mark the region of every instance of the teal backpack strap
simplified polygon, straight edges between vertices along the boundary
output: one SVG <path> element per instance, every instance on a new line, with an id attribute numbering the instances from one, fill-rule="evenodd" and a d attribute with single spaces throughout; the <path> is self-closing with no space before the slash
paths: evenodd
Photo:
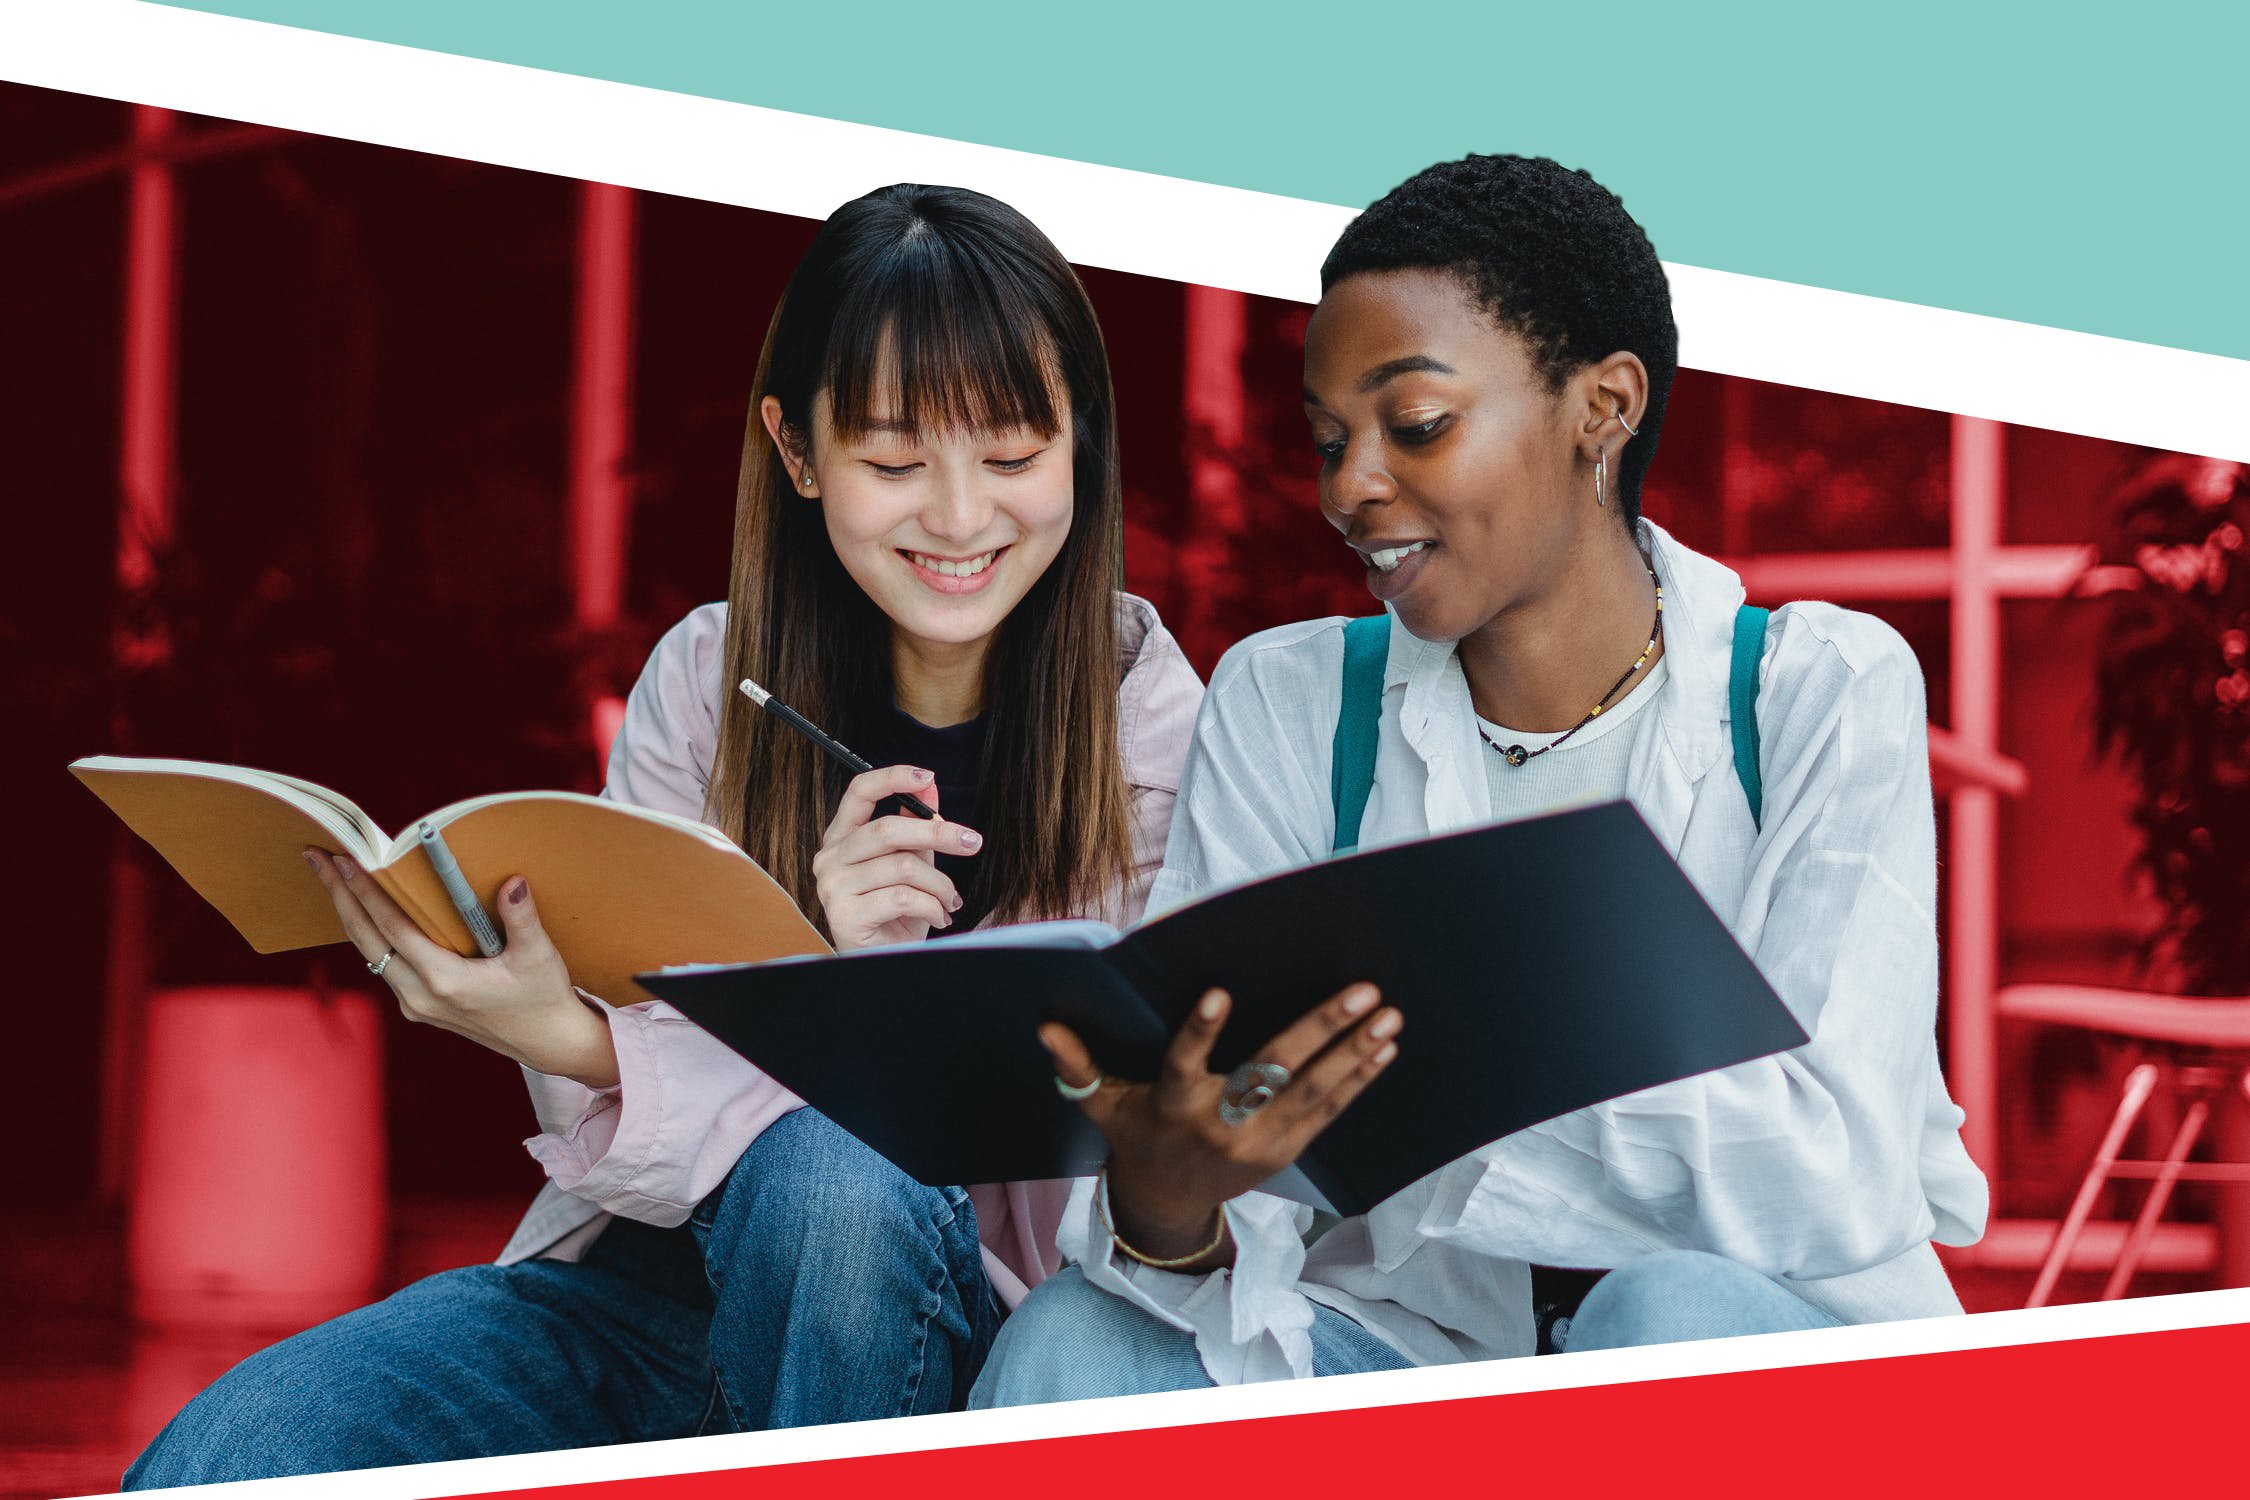
<path id="1" fill-rule="evenodd" d="M 1356 848 L 1362 819 L 1373 783 L 1384 680 L 1390 631 L 1388 615 L 1350 620 L 1345 626 L 1341 705 L 1332 748 L 1332 800 L 1335 816 L 1335 853 L 1344 853 Z"/>
<path id="2" fill-rule="evenodd" d="M 1755 826 L 1762 828 L 1762 785 L 1756 704 L 1759 688 L 1759 674 L 1770 611 L 1745 604 L 1738 611 L 1734 630 L 1729 689 L 1729 699 L 1735 771 L 1745 792 Z"/>

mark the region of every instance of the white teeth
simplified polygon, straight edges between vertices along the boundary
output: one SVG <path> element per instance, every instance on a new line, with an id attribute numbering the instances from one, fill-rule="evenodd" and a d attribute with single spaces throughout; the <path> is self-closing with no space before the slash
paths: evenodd
<path id="1" fill-rule="evenodd" d="M 979 574 L 991 565 L 997 556 L 997 549 L 964 561 L 951 561 L 912 551 L 907 554 L 918 565 L 938 574 L 951 577 L 969 577 Z"/>
<path id="2" fill-rule="evenodd" d="M 1367 554 L 1368 561 L 1379 570 L 1387 572 L 1393 570 L 1407 557 L 1426 549 L 1430 544 L 1424 540 L 1401 547 L 1381 549 Z"/>

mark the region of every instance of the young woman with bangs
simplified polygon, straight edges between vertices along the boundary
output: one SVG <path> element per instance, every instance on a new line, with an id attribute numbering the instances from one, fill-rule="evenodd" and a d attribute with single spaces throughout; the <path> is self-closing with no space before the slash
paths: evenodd
<path id="1" fill-rule="evenodd" d="M 1158 865 L 1202 684 L 1148 604 L 1121 592 L 1121 498 L 1111 379 L 1094 310 L 1066 261 L 1026 219 L 993 199 L 959 189 L 899 184 L 846 204 L 824 225 L 793 277 L 767 331 L 744 448 L 728 601 L 698 608 L 663 637 L 632 693 L 609 763 L 605 796 L 713 821 L 770 871 L 841 949 L 913 941 L 994 921 L 1071 916 L 1133 920 Z M 150 1487 L 938 1411 L 961 1404 L 1006 1311 L 1058 1267 L 1054 1237 L 1070 1184 L 920 1187 L 674 1011 L 657 1001 L 604 1006 L 574 991 L 520 878 L 503 887 L 504 954 L 463 960 L 427 944 L 347 860 L 307 851 L 353 941 L 413 1019 L 454 1030 L 521 1063 L 542 1130 L 526 1144 L 550 1179 L 497 1263 L 443 1273 L 251 1357 L 187 1406 L 126 1475 L 128 1486 Z M 751 676 L 883 768 L 851 779 L 733 689 Z M 923 797 L 938 818 L 875 815 L 892 793 Z"/>

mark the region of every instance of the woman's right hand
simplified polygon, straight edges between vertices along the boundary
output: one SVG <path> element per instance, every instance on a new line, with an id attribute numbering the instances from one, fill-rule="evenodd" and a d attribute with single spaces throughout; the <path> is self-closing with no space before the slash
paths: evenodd
<path id="1" fill-rule="evenodd" d="M 1158 1081 L 1140 1084 L 1107 1078 L 1080 1106 L 1110 1142 L 1109 1209 L 1116 1234 L 1145 1256 L 1171 1260 L 1213 1243 L 1222 1206 L 1290 1165 L 1325 1127 L 1395 1059 L 1403 1016 L 1395 1007 L 1382 1007 L 1376 986 L 1362 982 L 1343 989 L 1279 1033 L 1250 1060 L 1284 1066 L 1291 1077 L 1266 1104 L 1235 1125 L 1220 1116 L 1227 1078 L 1209 1069 L 1208 1055 L 1225 1022 L 1230 998 L 1221 990 L 1208 991 L 1169 1045 Z M 1102 1075 L 1080 1038 L 1061 1024 L 1048 1023 L 1039 1030 L 1062 1082 L 1079 1088 Z M 1232 1248 L 1221 1233 L 1215 1249 L 1180 1269 L 1197 1273 L 1232 1263 Z"/>
<path id="2" fill-rule="evenodd" d="M 941 818 L 923 819 L 900 813 L 876 817 L 877 803 L 894 793 L 917 798 L 935 809 L 939 803 L 931 771 L 895 765 L 859 774 L 849 783 L 812 863 L 816 889 L 834 946 L 838 952 L 924 939 L 932 928 L 945 928 L 963 903 L 952 881 L 934 866 L 934 853 L 969 855 L 981 848 L 981 834 Z"/>

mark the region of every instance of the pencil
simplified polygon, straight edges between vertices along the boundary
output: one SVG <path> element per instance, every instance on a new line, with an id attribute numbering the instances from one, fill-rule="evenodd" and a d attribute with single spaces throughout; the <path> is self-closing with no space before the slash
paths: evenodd
<path id="1" fill-rule="evenodd" d="M 876 768 L 752 680 L 745 677 L 738 685 L 739 690 L 756 705 L 809 739 L 824 752 L 857 775 Z M 937 818 L 937 813 L 918 798 L 894 794 L 877 803 L 876 813 L 879 817 L 887 812 L 902 812 L 925 819 Z"/>

